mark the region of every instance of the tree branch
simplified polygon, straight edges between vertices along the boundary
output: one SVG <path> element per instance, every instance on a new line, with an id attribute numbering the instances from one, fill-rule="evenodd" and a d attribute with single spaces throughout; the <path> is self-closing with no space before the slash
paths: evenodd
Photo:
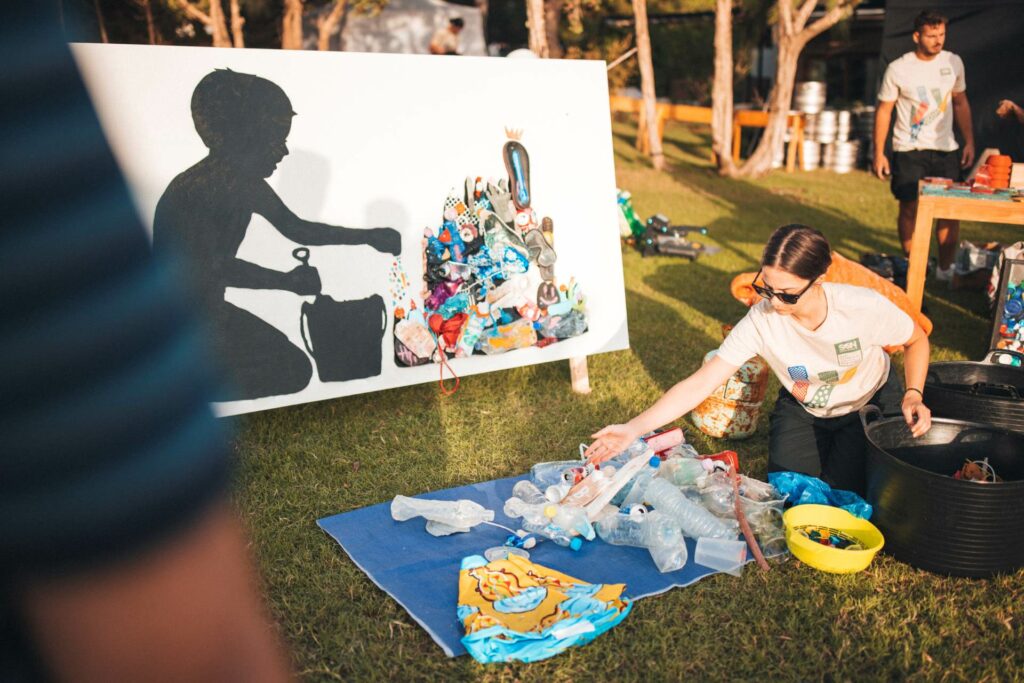
<path id="1" fill-rule="evenodd" d="M 792 17 L 792 0 L 778 0 L 777 7 L 779 13 L 782 30 L 784 35 L 789 36 L 795 34 Z"/>
<path id="2" fill-rule="evenodd" d="M 318 50 L 329 50 L 329 45 L 330 37 L 338 27 L 343 16 L 347 8 L 348 0 L 335 0 L 332 8 L 329 14 L 322 16 L 317 20 L 318 34 Z"/>
<path id="3" fill-rule="evenodd" d="M 794 30 L 798 33 L 804 29 L 810 16 L 817 5 L 817 0 L 803 0 L 803 4 L 798 9 L 794 26 Z"/>
<path id="4" fill-rule="evenodd" d="M 171 4 L 180 7 L 187 17 L 193 20 L 201 22 L 205 25 L 209 25 L 212 21 L 210 16 L 203 12 L 190 2 L 187 0 L 172 0 Z"/>
<path id="5" fill-rule="evenodd" d="M 860 0 L 841 0 L 836 6 L 829 10 L 824 15 L 802 31 L 801 32 L 799 38 L 805 44 L 840 21 L 851 15 L 856 5 L 859 4 Z"/>

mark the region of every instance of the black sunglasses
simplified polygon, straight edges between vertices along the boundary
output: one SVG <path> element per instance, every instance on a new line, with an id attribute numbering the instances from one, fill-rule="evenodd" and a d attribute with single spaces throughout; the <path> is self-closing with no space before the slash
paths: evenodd
<path id="1" fill-rule="evenodd" d="M 803 290 L 795 294 L 791 293 L 777 292 L 766 285 L 762 286 L 755 283 L 761 275 L 763 269 L 759 269 L 752 283 L 753 289 L 762 297 L 769 300 L 774 297 L 778 297 L 781 302 L 788 305 L 796 304 L 803 294 L 807 292 L 814 283 L 813 279 Z"/>

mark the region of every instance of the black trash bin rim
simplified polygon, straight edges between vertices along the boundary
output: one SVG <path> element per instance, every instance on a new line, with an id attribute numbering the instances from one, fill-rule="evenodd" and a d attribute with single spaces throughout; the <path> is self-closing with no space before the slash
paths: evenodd
<path id="1" fill-rule="evenodd" d="M 961 481 L 965 484 L 977 486 L 977 482 L 972 482 L 957 480 L 951 475 L 944 475 L 915 466 L 897 457 L 875 442 L 868 430 L 868 426 L 880 420 L 896 419 L 897 416 L 884 416 L 881 410 L 876 406 L 869 404 L 860 409 L 859 416 L 865 432 L 865 436 L 873 447 L 885 455 L 904 469 L 929 476 L 941 480 Z M 988 424 L 945 418 L 932 418 L 932 423 L 939 423 L 965 426 L 965 427 L 981 429 L 987 432 L 1000 432 L 1020 440 L 1023 436 L 1018 432 L 1004 429 Z M 994 485 L 1013 485 L 1024 481 L 1004 481 L 988 483 Z M 898 416 L 902 421 L 903 415 Z"/>

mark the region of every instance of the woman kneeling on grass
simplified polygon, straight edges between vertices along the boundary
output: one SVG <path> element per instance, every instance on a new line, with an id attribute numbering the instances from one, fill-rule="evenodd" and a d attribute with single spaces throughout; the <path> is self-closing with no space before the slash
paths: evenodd
<path id="1" fill-rule="evenodd" d="M 780 227 L 769 237 L 753 287 L 764 300 L 754 305 L 730 333 L 713 358 L 692 375 L 672 387 L 654 405 L 625 424 L 607 426 L 593 435 L 596 440 L 585 452 L 590 462 L 601 462 L 621 452 L 638 437 L 690 412 L 755 354 L 764 358 L 783 385 L 770 420 L 768 471 L 796 471 L 821 478 L 834 487 L 864 494 L 866 438 L 857 412 L 869 402 L 890 414 L 898 404 L 915 438 L 925 434 L 931 426 L 931 411 L 924 405 L 922 392 L 929 363 L 929 342 L 922 328 L 888 299 L 870 289 L 821 281 L 831 262 L 831 248 L 820 231 L 796 224 Z M 905 346 L 906 392 L 891 371 L 890 359 L 883 346 Z"/>

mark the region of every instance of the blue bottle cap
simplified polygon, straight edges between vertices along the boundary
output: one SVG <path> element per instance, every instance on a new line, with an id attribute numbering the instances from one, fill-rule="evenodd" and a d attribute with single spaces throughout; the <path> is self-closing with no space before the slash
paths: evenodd
<path id="1" fill-rule="evenodd" d="M 1015 318 L 1024 313 L 1024 304 L 1018 299 L 1007 300 L 1004 306 L 1004 312 L 1008 317 Z"/>
<path id="2" fill-rule="evenodd" d="M 648 462 L 649 466 L 655 468 L 659 467 L 661 463 L 661 459 L 655 455 L 650 458 Z"/>
<path id="3" fill-rule="evenodd" d="M 582 546 L 582 541 L 580 537 L 575 537 L 571 539 L 569 546 L 573 551 L 578 551 Z"/>

